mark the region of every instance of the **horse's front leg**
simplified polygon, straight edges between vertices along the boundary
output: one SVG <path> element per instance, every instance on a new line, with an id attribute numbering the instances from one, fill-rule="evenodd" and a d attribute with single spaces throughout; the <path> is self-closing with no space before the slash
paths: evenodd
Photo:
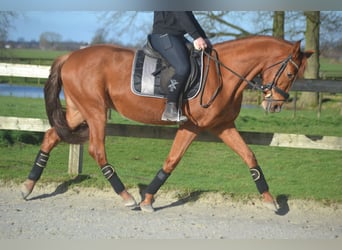
<path id="1" fill-rule="evenodd" d="M 125 206 L 133 209 L 138 205 L 132 195 L 128 192 L 125 186 L 118 175 L 113 165 L 108 163 L 106 154 L 105 145 L 105 136 L 106 116 L 106 112 L 99 111 L 97 114 L 93 115 L 91 119 L 87 120 L 89 128 L 89 145 L 88 152 L 94 159 L 97 163 L 100 168 L 103 175 L 108 181 L 112 187 L 116 194 L 120 195 L 123 200 Z"/>
<path id="2" fill-rule="evenodd" d="M 35 161 L 26 181 L 23 184 L 21 190 L 22 195 L 25 200 L 31 193 L 36 183 L 40 178 L 46 165 L 49 158 L 49 155 L 52 150 L 60 141 L 60 139 L 56 132 L 57 131 L 53 128 L 49 128 L 45 133 L 44 138 L 39 151 L 36 157 Z"/>
<path id="3" fill-rule="evenodd" d="M 252 178 L 254 181 L 259 192 L 263 197 L 265 204 L 269 207 L 273 208 L 277 210 L 278 206 L 270 193 L 269 188 L 262 170 L 257 161 L 256 157 L 252 151 L 245 142 L 237 130 L 233 124 L 230 128 L 217 128 L 212 130 L 219 138 L 235 152 L 242 158 L 249 168 Z"/>
<path id="4" fill-rule="evenodd" d="M 165 182 L 177 165 L 192 142 L 196 137 L 199 132 L 195 128 L 191 131 L 181 127 L 177 132 L 170 151 L 168 156 L 164 163 L 163 167 L 159 170 L 154 178 L 144 192 L 144 200 L 140 203 L 140 207 L 142 211 L 149 212 L 154 212 L 154 208 L 152 206 L 154 196 L 160 188 Z"/>

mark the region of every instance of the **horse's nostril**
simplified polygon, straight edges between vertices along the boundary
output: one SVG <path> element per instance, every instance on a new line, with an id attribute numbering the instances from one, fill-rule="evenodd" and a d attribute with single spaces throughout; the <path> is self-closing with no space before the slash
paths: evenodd
<path id="1" fill-rule="evenodd" d="M 270 93 L 269 91 L 265 96 L 266 99 L 271 97 L 272 95 L 271 91 Z"/>
<path id="2" fill-rule="evenodd" d="M 281 110 L 281 105 L 277 104 L 274 106 L 274 111 L 276 112 L 280 112 Z"/>

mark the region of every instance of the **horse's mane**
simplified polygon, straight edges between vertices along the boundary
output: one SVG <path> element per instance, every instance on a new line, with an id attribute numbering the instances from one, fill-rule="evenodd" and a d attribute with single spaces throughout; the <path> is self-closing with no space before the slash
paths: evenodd
<path id="1" fill-rule="evenodd" d="M 251 36 L 247 36 L 239 38 L 232 40 L 225 41 L 214 44 L 218 46 L 219 46 L 223 44 L 232 44 L 237 43 L 237 44 L 241 43 L 252 42 L 252 43 L 259 42 L 266 42 L 271 41 L 277 43 L 281 44 L 279 45 L 284 45 L 284 43 L 291 46 L 293 45 L 293 42 L 279 38 L 271 36 L 263 35 L 249 35 Z"/>
<path id="2" fill-rule="evenodd" d="M 254 46 L 257 44 L 261 44 L 264 49 L 271 49 L 268 47 L 269 43 L 272 43 L 273 52 L 276 53 L 276 51 L 283 51 L 278 55 L 283 57 L 284 48 L 288 47 L 288 52 L 291 53 L 295 42 L 293 42 L 283 39 L 265 35 L 253 35 L 226 41 L 214 44 L 214 48 L 224 48 L 224 50 L 231 50 L 236 51 L 239 47 L 239 50 L 248 50 L 250 46 Z M 303 60 L 298 71 L 298 76 L 299 78 L 303 77 L 305 69 L 307 65 L 307 60 Z M 304 52 L 299 54 L 300 60 L 304 56 Z M 274 48 L 280 48 L 278 50 Z"/>

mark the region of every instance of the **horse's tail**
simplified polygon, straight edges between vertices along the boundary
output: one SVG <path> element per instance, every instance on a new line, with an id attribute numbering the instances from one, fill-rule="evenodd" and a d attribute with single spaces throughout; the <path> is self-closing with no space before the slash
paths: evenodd
<path id="1" fill-rule="evenodd" d="M 71 130 L 67 123 L 66 117 L 65 110 L 62 106 L 59 96 L 62 88 L 61 70 L 63 65 L 68 58 L 70 54 L 66 54 L 57 58 L 53 63 L 50 70 L 50 74 L 44 88 L 44 92 L 45 104 L 46 111 L 50 125 L 55 128 L 58 135 L 62 141 L 72 144 L 81 144 L 87 141 L 89 136 L 88 126 L 86 124 L 82 124 L 75 129 Z"/>

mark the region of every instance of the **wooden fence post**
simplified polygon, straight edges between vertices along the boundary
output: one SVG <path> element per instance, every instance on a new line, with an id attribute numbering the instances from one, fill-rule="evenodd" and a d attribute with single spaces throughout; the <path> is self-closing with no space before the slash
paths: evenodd
<path id="1" fill-rule="evenodd" d="M 69 151 L 69 152 L 68 173 L 71 175 L 78 175 L 81 173 L 82 173 L 83 153 L 83 145 L 75 144 L 70 144 Z"/>

